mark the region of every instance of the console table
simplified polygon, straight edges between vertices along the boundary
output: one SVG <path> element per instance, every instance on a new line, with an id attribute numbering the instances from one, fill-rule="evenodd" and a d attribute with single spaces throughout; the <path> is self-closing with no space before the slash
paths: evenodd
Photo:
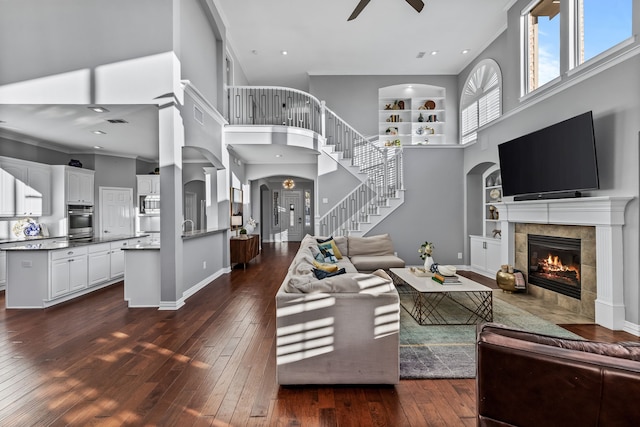
<path id="1" fill-rule="evenodd" d="M 231 237 L 230 242 L 230 258 L 231 264 L 238 263 L 244 264 L 244 269 L 246 269 L 246 264 L 248 263 L 259 254 L 259 235 L 252 234 L 245 237 Z"/>

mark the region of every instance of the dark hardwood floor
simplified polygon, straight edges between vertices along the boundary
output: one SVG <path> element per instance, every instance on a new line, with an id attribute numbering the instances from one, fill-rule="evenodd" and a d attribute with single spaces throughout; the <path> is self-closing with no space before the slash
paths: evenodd
<path id="1" fill-rule="evenodd" d="M 275 295 L 298 244 L 264 244 L 264 252 L 245 269 L 238 268 L 218 279 L 189 299 L 180 311 L 159 311 L 155 309 L 128 309 L 123 299 L 123 285 L 119 284 L 65 304 L 43 310 L 4 310 L 4 293 L 0 294 L 0 335 L 2 341 L 0 364 L 0 426 L 160 425 L 165 426 L 382 426 L 475 425 L 475 379 L 401 381 L 398 386 L 334 387 L 280 387 L 275 384 Z M 571 330 L 585 337 L 605 341 L 638 340 L 633 336 L 590 325 L 577 325 Z"/>

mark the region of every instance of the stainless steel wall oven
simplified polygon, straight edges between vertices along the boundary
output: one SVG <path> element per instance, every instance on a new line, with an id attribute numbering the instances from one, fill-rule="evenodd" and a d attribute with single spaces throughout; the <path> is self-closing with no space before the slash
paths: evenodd
<path id="1" fill-rule="evenodd" d="M 68 205 L 68 239 L 89 239 L 93 237 L 93 215 L 94 213 L 93 206 L 81 205 Z"/>

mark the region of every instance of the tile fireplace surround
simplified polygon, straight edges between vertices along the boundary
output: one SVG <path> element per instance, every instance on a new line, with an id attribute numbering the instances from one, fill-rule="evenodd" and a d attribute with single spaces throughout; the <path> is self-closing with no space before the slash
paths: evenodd
<path id="1" fill-rule="evenodd" d="M 515 224 L 545 224 L 591 226 L 595 226 L 596 252 L 596 276 L 595 323 L 612 330 L 623 330 L 625 322 L 625 313 L 623 283 L 623 239 L 622 230 L 626 205 L 633 197 L 602 196 L 570 199 L 554 199 L 511 202 L 507 201 L 496 205 L 500 215 L 502 234 L 501 260 L 503 264 L 515 264 L 516 245 L 515 236 Z"/>

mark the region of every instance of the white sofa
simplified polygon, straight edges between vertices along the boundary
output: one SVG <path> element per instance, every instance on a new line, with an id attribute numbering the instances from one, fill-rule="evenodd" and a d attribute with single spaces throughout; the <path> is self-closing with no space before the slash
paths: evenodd
<path id="1" fill-rule="evenodd" d="M 344 256 L 337 264 L 348 272 L 319 280 L 313 274 L 313 258 L 310 246 L 317 245 L 316 238 L 307 235 L 303 240 L 283 282 L 276 295 L 277 326 L 277 382 L 281 385 L 314 384 L 397 384 L 399 380 L 399 296 L 389 276 L 381 269 L 371 273 L 358 272 L 348 257 L 349 250 L 346 238 L 336 238 L 335 242 Z"/>

